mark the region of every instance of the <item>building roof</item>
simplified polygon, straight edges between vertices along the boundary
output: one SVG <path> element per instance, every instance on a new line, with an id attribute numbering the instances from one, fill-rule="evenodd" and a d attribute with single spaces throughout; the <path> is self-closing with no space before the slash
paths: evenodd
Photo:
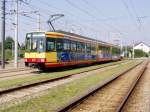
<path id="1" fill-rule="evenodd" d="M 139 42 L 139 43 L 134 44 L 134 48 L 135 47 L 142 43 L 147 46 L 150 47 L 150 45 L 147 44 L 143 42 Z"/>

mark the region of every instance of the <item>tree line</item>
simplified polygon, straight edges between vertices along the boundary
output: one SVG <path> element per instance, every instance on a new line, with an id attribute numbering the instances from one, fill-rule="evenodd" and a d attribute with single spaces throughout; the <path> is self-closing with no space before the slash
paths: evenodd
<path id="1" fill-rule="evenodd" d="M 10 36 L 9 36 L 7 37 L 6 38 L 4 42 L 5 52 L 5 56 L 6 60 L 10 60 L 13 59 L 14 53 L 14 44 L 15 46 L 13 38 Z M 20 45 L 19 41 L 18 43 L 18 56 L 21 58 L 25 57 L 24 56 L 25 48 L 25 44 L 23 43 Z M 1 47 L 1 41 L 0 43 L 0 49 Z M 0 50 L 1 52 L 1 48 Z"/>

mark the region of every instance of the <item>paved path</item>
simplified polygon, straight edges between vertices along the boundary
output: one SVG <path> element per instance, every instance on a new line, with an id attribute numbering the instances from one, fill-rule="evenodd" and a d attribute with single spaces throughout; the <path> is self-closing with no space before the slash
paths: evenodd
<path id="1" fill-rule="evenodd" d="M 16 69 L 14 66 L 14 62 L 13 61 L 9 61 L 9 64 L 5 64 L 5 69 L 2 69 L 0 64 L 0 70 L 15 69 Z M 25 66 L 23 58 L 22 60 L 19 60 L 18 63 L 18 68 L 26 67 Z"/>

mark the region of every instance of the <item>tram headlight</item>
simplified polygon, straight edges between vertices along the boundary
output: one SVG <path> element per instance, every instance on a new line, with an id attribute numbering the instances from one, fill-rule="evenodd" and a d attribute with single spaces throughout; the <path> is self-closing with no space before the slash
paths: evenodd
<path id="1" fill-rule="evenodd" d="M 41 62 L 45 62 L 45 59 L 41 59 Z"/>

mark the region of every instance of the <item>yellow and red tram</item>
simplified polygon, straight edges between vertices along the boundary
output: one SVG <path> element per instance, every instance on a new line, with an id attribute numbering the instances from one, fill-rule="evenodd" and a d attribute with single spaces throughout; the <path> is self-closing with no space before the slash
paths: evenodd
<path id="1" fill-rule="evenodd" d="M 28 66 L 31 64 L 36 64 L 41 69 L 43 69 L 53 67 L 57 67 L 73 65 L 84 64 L 89 64 L 97 62 L 106 61 L 116 60 L 120 60 L 120 48 L 117 46 L 104 42 L 93 39 L 79 35 L 67 32 L 62 31 L 58 31 L 56 32 L 35 32 L 27 33 L 26 38 L 26 50 L 24 59 L 25 61 L 25 65 Z"/>

